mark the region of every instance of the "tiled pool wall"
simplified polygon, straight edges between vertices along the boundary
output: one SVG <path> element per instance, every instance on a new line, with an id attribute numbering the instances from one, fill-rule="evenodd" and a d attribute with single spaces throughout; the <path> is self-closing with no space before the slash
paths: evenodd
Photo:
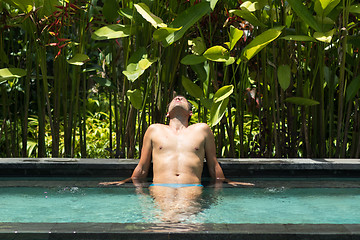
<path id="1" fill-rule="evenodd" d="M 107 223 L 13 223 L 0 223 L 0 240 L 15 239 L 29 239 L 33 240 L 50 239 L 157 239 L 240 239 L 252 240 L 263 239 L 269 240 L 308 239 L 334 240 L 343 239 L 360 239 L 360 224 L 173 224 Z M 228 178 L 237 177 L 319 177 L 360 177 L 360 159 L 219 159 L 225 174 Z M 15 159 L 0 159 L 0 177 L 66 177 L 70 176 L 83 177 L 129 177 L 139 160 L 123 159 L 74 159 L 70 158 L 60 159 L 45 158 L 37 159 L 19 158 Z M 205 178 L 208 172 L 204 169 Z"/>

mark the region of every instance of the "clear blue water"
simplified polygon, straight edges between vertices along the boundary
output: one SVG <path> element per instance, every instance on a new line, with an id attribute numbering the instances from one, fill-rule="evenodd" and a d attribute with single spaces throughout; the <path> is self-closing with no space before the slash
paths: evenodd
<path id="1" fill-rule="evenodd" d="M 180 221 L 186 223 L 292 223 L 297 224 L 301 223 L 354 224 L 360 224 L 360 188 L 291 188 L 281 187 L 273 188 L 224 188 L 217 190 L 210 188 L 204 188 L 203 193 L 190 210 L 182 216 Z M 149 189 L 145 189 L 143 194 L 136 193 L 134 188 L 93 188 L 65 187 L 8 187 L 0 188 L 0 222 L 106 222 L 129 223 L 139 222 L 146 223 L 162 222 L 163 211 L 149 194 Z"/>

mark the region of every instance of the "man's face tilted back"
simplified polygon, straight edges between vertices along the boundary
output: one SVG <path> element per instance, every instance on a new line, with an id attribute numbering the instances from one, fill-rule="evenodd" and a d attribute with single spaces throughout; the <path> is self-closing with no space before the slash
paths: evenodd
<path id="1" fill-rule="evenodd" d="M 168 118 L 172 112 L 175 111 L 183 111 L 190 115 L 191 116 L 192 114 L 191 109 L 191 105 L 187 100 L 185 97 L 181 96 L 176 96 L 170 103 L 168 107 Z"/>

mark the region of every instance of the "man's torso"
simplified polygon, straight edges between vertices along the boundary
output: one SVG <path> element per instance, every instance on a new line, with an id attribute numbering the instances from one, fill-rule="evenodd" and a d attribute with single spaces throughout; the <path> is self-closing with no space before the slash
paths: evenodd
<path id="1" fill-rule="evenodd" d="M 203 166 L 203 162 L 205 155 L 205 145 L 206 133 L 202 124 L 195 124 L 183 129 L 178 132 L 166 125 L 159 124 L 155 124 L 151 135 L 152 153 L 154 176 L 153 183 L 200 183 Z"/>

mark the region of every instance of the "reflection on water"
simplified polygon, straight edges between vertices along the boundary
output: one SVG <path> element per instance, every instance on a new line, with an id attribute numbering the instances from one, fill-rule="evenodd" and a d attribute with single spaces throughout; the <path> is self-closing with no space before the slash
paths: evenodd
<path id="1" fill-rule="evenodd" d="M 199 231 L 203 231 L 205 230 L 205 226 L 202 224 L 193 224 L 175 223 L 170 223 L 172 224 L 166 223 L 156 223 L 144 230 L 142 231 L 145 232 L 184 232 Z"/>

